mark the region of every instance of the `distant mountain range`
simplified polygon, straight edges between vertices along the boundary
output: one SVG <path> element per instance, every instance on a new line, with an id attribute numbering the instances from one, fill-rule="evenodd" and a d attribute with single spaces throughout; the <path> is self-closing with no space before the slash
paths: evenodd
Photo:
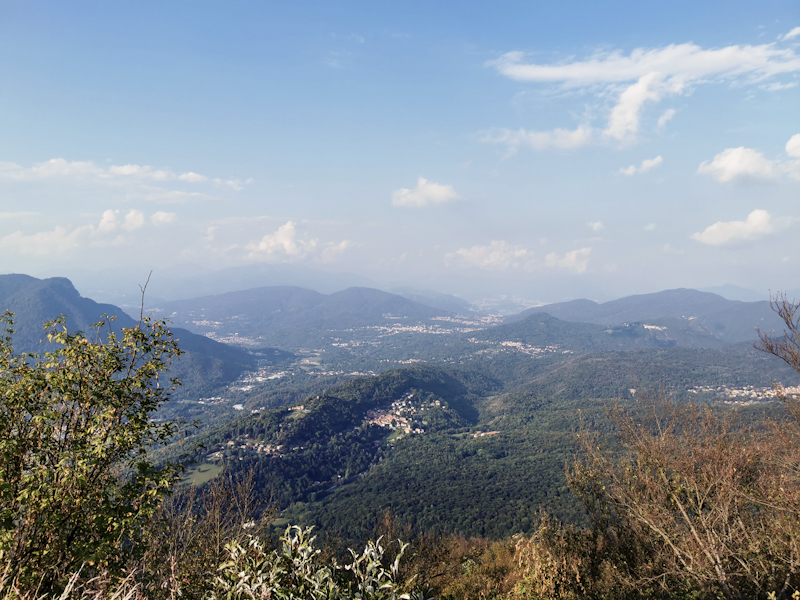
<path id="1" fill-rule="evenodd" d="M 170 319 L 173 323 L 199 333 L 241 343 L 295 346 L 319 341 L 322 335 L 332 335 L 339 331 L 344 337 L 348 331 L 368 327 L 388 326 L 398 323 L 414 323 L 452 314 L 446 311 L 422 304 L 397 295 L 370 288 L 355 287 L 328 295 L 299 287 L 277 286 L 258 288 L 192 299 L 161 303 L 156 306 L 148 306 L 146 310 Z"/>
<path id="2" fill-rule="evenodd" d="M 508 319 L 511 323 L 536 313 L 546 313 L 558 319 L 612 326 L 627 323 L 639 323 L 644 326 L 663 327 L 662 331 L 672 339 L 694 337 L 694 342 L 686 345 L 709 346 L 757 339 L 756 328 L 766 331 L 783 329 L 783 322 L 775 315 L 767 301 L 747 302 L 728 300 L 717 294 L 688 289 L 676 289 L 649 294 L 631 296 L 599 304 L 585 299 L 546 305 L 529 309 Z"/>
<path id="3" fill-rule="evenodd" d="M 370 288 L 356 287 L 329 294 L 292 286 L 269 286 L 192 299 L 158 303 L 147 307 L 147 311 L 169 318 L 175 325 L 218 340 L 254 347 L 264 345 L 293 348 L 330 346 L 332 342 L 379 336 L 380 329 L 410 328 L 416 325 L 422 330 L 469 312 L 468 306 L 451 296 L 402 290 L 403 296 Z M 535 307 L 506 318 L 507 327 L 487 331 L 474 337 L 503 336 L 530 344 L 556 344 L 579 347 L 584 351 L 674 346 L 715 347 L 756 339 L 756 328 L 782 330 L 782 323 L 771 309 L 767 301 L 747 302 L 728 300 L 716 294 L 687 289 L 676 289 L 651 294 L 632 296 L 600 304 L 586 299 Z M 545 313 L 558 320 L 523 324 L 530 316 Z M 584 328 L 567 327 L 564 322 L 592 324 Z"/>
<path id="4" fill-rule="evenodd" d="M 366 277 L 349 273 L 331 273 L 298 265 L 278 264 L 257 264 L 215 270 L 197 265 L 189 265 L 153 270 L 148 286 L 148 298 L 152 301 L 169 301 L 202 297 L 266 286 L 282 286 L 301 287 L 324 293 L 330 293 L 356 286 L 379 287 L 374 281 Z M 129 308 L 138 304 L 140 297 L 139 285 L 143 285 L 149 274 L 145 271 L 135 276 L 130 273 L 99 273 L 86 270 L 74 270 L 72 278 L 78 288 L 88 296 Z"/>
<path id="5" fill-rule="evenodd" d="M 44 323 L 65 314 L 68 331 L 83 331 L 88 334 L 92 325 L 102 319 L 104 315 L 115 316 L 114 325 L 116 329 L 135 326 L 136 321 L 117 306 L 99 303 L 81 296 L 67 278 L 38 279 L 22 274 L 0 275 L 0 310 L 8 310 L 14 313 L 14 348 L 16 352 L 41 352 L 53 349 L 53 345 L 48 343 L 43 332 Z M 238 348 L 222 344 L 184 329 L 172 328 L 173 333 L 186 353 L 171 369 L 171 375 L 180 377 L 184 382 L 182 393 L 200 392 L 227 381 L 233 380 L 244 370 L 254 368 L 256 361 L 249 353 Z"/>

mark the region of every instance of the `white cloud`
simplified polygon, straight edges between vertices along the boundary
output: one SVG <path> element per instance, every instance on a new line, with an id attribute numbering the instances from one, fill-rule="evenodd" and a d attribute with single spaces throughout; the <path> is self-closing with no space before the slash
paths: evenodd
<path id="1" fill-rule="evenodd" d="M 698 173 L 712 175 L 718 182 L 726 183 L 736 180 L 754 179 L 759 180 L 772 180 L 776 178 L 778 173 L 774 162 L 766 158 L 759 152 L 751 148 L 740 147 L 736 148 L 729 148 L 716 155 L 712 161 L 705 161 L 698 168 Z"/>
<path id="2" fill-rule="evenodd" d="M 604 134 L 621 141 L 638 132 L 641 112 L 646 102 L 658 102 L 666 93 L 679 93 L 683 88 L 683 80 L 674 78 L 666 82 L 661 73 L 653 72 L 642 76 L 637 82 L 631 85 L 620 94 L 618 102 L 611 112 Z"/>
<path id="3" fill-rule="evenodd" d="M 162 181 L 171 180 L 176 178 L 175 174 L 165 170 L 156 170 L 151 167 L 132 164 L 118 166 L 111 166 L 101 175 L 106 177 L 113 176 L 120 176 L 153 181 Z"/>
<path id="4" fill-rule="evenodd" d="M 794 134 L 785 145 L 785 150 L 787 154 L 791 157 L 796 158 L 800 158 L 800 134 Z"/>
<path id="5" fill-rule="evenodd" d="M 720 182 L 725 183 L 743 181 L 771 181 L 779 179 L 785 175 L 800 182 L 800 134 L 795 134 L 786 142 L 785 151 L 790 160 L 769 159 L 755 149 L 743 147 L 729 148 L 718 154 L 710 161 L 704 161 L 698 168 L 698 173 L 710 175 Z"/>
<path id="6" fill-rule="evenodd" d="M 644 228 L 645 231 L 652 231 L 656 229 L 656 225 L 655 223 L 651 223 L 647 225 Z"/>
<path id="7" fill-rule="evenodd" d="M 691 85 L 728 81 L 756 83 L 772 77 L 800 72 L 800 56 L 791 48 L 782 48 L 773 43 L 761 45 L 733 45 L 720 48 L 706 49 L 690 42 L 654 48 L 638 48 L 626 55 L 620 51 L 596 53 L 585 59 L 549 64 L 528 63 L 523 52 L 509 52 L 486 64 L 496 69 L 501 75 L 517 81 L 562 85 L 567 88 L 583 88 L 601 99 L 616 96 L 616 103 L 610 110 L 607 123 L 603 133 L 606 139 L 624 142 L 632 141 L 640 128 L 642 112 L 646 105 L 658 103 L 666 96 L 684 94 Z M 530 144 L 535 148 L 563 147 L 551 142 L 552 132 L 533 132 L 541 137 Z M 484 140 L 507 143 L 511 147 L 519 147 L 522 142 L 513 138 L 510 131 L 506 139 L 496 136 Z M 661 128 L 674 114 L 674 110 L 663 114 L 658 123 Z M 583 144 L 602 141 L 601 135 L 582 139 Z"/>
<path id="8" fill-rule="evenodd" d="M 180 175 L 178 177 L 179 180 L 194 183 L 202 183 L 208 181 L 208 177 L 192 172 L 188 172 Z"/>
<path id="9" fill-rule="evenodd" d="M 98 231 L 103 232 L 108 232 L 112 231 L 117 228 L 116 216 L 119 211 L 110 210 L 106 210 L 103 214 L 100 222 L 98 226 Z"/>
<path id="10" fill-rule="evenodd" d="M 159 211 L 151 215 L 150 219 L 153 224 L 157 225 L 161 225 L 173 222 L 177 219 L 176 213 L 172 212 L 167 212 Z"/>
<path id="11" fill-rule="evenodd" d="M 405 188 L 397 190 L 392 193 L 392 204 L 396 207 L 421 207 L 433 204 L 442 204 L 460 199 L 460 197 L 451 185 L 444 185 L 431 182 L 420 176 L 417 185 L 414 189 L 407 189 Z"/>
<path id="12" fill-rule="evenodd" d="M 572 271 L 578 274 L 584 273 L 587 269 L 589 256 L 592 250 L 589 246 L 579 249 L 567 252 L 561 259 L 555 252 L 548 254 L 545 258 L 545 265 L 550 268 L 560 268 Z"/>
<path id="13" fill-rule="evenodd" d="M 141 227 L 145 223 L 145 219 L 144 214 L 140 211 L 133 209 L 126 215 L 124 222 L 121 227 L 127 231 L 133 231 Z"/>
<path id="14" fill-rule="evenodd" d="M 596 221 L 598 222 L 590 222 L 586 224 L 595 232 L 598 232 L 605 228 L 601 221 Z"/>
<path id="15" fill-rule="evenodd" d="M 650 170 L 663 162 L 662 158 L 660 155 L 652 159 L 647 159 L 643 160 L 640 166 L 631 165 L 626 168 L 620 169 L 620 173 L 629 176 L 639 173 L 643 173 Z"/>
<path id="16" fill-rule="evenodd" d="M 488 245 L 478 245 L 467 248 L 462 248 L 453 253 L 449 253 L 444 257 L 448 264 L 454 263 L 489 270 L 503 271 L 519 269 L 532 270 L 535 265 L 534 260 L 534 253 L 523 246 L 517 245 L 512 245 L 500 240 L 494 240 Z"/>
<path id="17" fill-rule="evenodd" d="M 593 130 L 586 126 L 580 126 L 573 130 L 559 128 L 549 131 L 529 131 L 521 129 L 515 131 L 507 129 L 497 129 L 486 132 L 480 140 L 485 143 L 504 144 L 513 152 L 522 146 L 528 146 L 536 150 L 556 149 L 567 150 L 582 147 L 591 143 L 593 139 Z"/>
<path id="18" fill-rule="evenodd" d="M 658 128 L 664 128 L 668 122 L 674 117 L 676 113 L 676 109 L 667 109 L 659 118 L 657 124 Z"/>
<path id="19" fill-rule="evenodd" d="M 307 240 L 298 239 L 295 221 L 288 221 L 274 233 L 265 235 L 258 241 L 247 244 L 246 248 L 250 251 L 246 258 L 259 260 L 277 258 L 292 258 L 296 259 L 303 258 L 315 249 L 317 245 L 317 239 Z"/>
<path id="20" fill-rule="evenodd" d="M 780 39 L 785 40 L 789 40 L 794 38 L 800 36 L 800 26 L 798 26 L 789 31 L 787 34 L 783 35 Z"/>
<path id="21" fill-rule="evenodd" d="M 693 234 L 692 238 L 702 243 L 710 245 L 722 245 L 734 242 L 755 240 L 775 231 L 775 227 L 771 220 L 771 215 L 765 210 L 758 209 L 751 212 L 744 221 L 717 222 L 709 226 L 702 232 Z"/>
<path id="22" fill-rule="evenodd" d="M 569 270 L 579 274 L 585 272 L 591 248 L 583 248 L 565 253 L 564 257 L 560 257 L 554 252 L 546 255 L 543 262 L 536 259 L 534 252 L 521 245 L 512 245 L 505 241 L 495 240 L 488 245 L 477 245 L 467 248 L 462 248 L 456 251 L 445 255 L 445 264 L 495 271 L 523 270 L 529 272 L 546 268 L 557 268 Z"/>

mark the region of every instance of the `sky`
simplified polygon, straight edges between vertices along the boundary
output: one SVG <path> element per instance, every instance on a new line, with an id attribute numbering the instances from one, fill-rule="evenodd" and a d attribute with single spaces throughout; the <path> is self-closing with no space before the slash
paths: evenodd
<path id="1" fill-rule="evenodd" d="M 367 276 L 381 286 L 408 286 L 455 294 L 472 300 L 506 294 L 541 302 L 580 297 L 604 299 L 679 287 L 706 288 L 730 283 L 761 292 L 800 288 L 800 5 L 795 0 L 676 2 L 186 2 L 0 1 L 0 271 L 49 276 L 88 272 L 99 282 L 111 272 L 137 283 L 152 269 L 155 276 L 247 266 L 286 265 Z"/>

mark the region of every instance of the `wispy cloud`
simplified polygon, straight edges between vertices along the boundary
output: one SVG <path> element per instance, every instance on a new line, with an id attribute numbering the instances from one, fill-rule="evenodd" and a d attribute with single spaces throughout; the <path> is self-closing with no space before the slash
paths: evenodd
<path id="1" fill-rule="evenodd" d="M 606 140 L 624 143 L 633 141 L 640 129 L 642 113 L 647 105 L 655 105 L 668 96 L 685 94 L 690 86 L 725 81 L 733 81 L 750 84 L 800 71 L 800 57 L 793 48 L 780 46 L 774 43 L 759 45 L 736 45 L 708 49 L 689 42 L 654 48 L 638 48 L 627 54 L 620 51 L 596 53 L 584 59 L 550 64 L 540 64 L 528 61 L 526 55 L 520 51 L 509 52 L 486 64 L 504 76 L 517 81 L 545 84 L 556 84 L 573 89 L 578 88 L 593 94 L 602 104 L 609 95 L 617 99 L 608 113 L 606 125 L 602 130 L 586 123 L 572 132 L 568 129 L 538 132 L 501 130 L 483 138 L 485 142 L 504 143 L 513 149 L 525 144 L 537 150 L 553 148 L 568 149 Z M 661 116 L 657 125 L 662 128 L 675 113 L 671 108 Z M 796 37 L 793 29 L 783 39 Z M 772 82 L 781 85 L 792 85 L 779 82 Z"/>
<path id="2" fill-rule="evenodd" d="M 545 258 L 545 265 L 550 268 L 558 268 L 568 270 L 578 274 L 584 273 L 587 269 L 589 256 L 592 250 L 589 246 L 564 253 L 564 257 L 560 257 L 555 253 L 549 253 Z"/>
<path id="3" fill-rule="evenodd" d="M 676 109 L 667 109 L 659 118 L 657 122 L 657 127 L 660 129 L 664 128 L 669 121 L 674 117 L 676 113 Z"/>
<path id="4" fill-rule="evenodd" d="M 587 247 L 567 252 L 562 256 L 552 252 L 546 255 L 544 260 L 538 260 L 534 252 L 521 245 L 514 245 L 502 240 L 495 240 L 486 245 L 478 245 L 462 248 L 456 251 L 445 255 L 445 263 L 449 265 L 493 271 L 506 271 L 521 270 L 530 272 L 547 268 L 568 270 L 578 274 L 585 272 L 588 264 L 588 257 L 593 249 Z"/>
<path id="5" fill-rule="evenodd" d="M 459 195 L 454 189 L 452 185 L 445 185 L 439 184 L 429 181 L 423 177 L 419 177 L 416 188 L 410 189 L 405 188 L 397 190 L 392 193 L 392 204 L 396 207 L 421 207 L 452 202 L 460 199 Z"/>
<path id="6" fill-rule="evenodd" d="M 531 270 L 535 267 L 535 254 L 524 246 L 518 245 L 513 245 L 501 240 L 494 240 L 488 245 L 477 245 L 467 248 L 462 248 L 452 253 L 448 253 L 445 257 L 446 263 L 480 268 L 488 270 L 503 271 L 520 269 Z"/>
<path id="7" fill-rule="evenodd" d="M 512 154 L 521 147 L 526 146 L 538 150 L 554 149 L 569 150 L 579 148 L 590 144 L 593 140 L 595 133 L 591 127 L 585 126 L 580 126 L 573 130 L 557 129 L 549 131 L 529 131 L 521 129 L 515 131 L 506 129 L 495 129 L 483 133 L 480 140 L 485 143 L 500 144 L 507 146 Z"/>
<path id="8" fill-rule="evenodd" d="M 630 165 L 629 167 L 620 169 L 620 173 L 629 176 L 636 174 L 640 174 L 648 171 L 661 164 L 664 161 L 660 155 L 652 159 L 647 159 L 643 160 L 640 166 Z"/>
<path id="9" fill-rule="evenodd" d="M 798 37 L 800 37 L 800 26 L 794 28 L 784 35 L 779 38 L 780 39 L 784 41 L 785 41 Z"/>
<path id="10" fill-rule="evenodd" d="M 153 224 L 158 225 L 162 225 L 170 223 L 175 221 L 177 217 L 176 213 L 172 212 L 167 212 L 159 211 L 151 215 L 150 219 Z"/>
<path id="11" fill-rule="evenodd" d="M 145 165 L 128 164 L 103 167 L 92 161 L 71 161 L 61 158 L 56 158 L 27 167 L 14 162 L 0 162 L 0 180 L 22 181 L 26 182 L 64 179 L 81 180 L 90 180 L 121 183 L 130 182 L 163 183 L 163 182 L 208 183 L 237 190 L 242 190 L 244 185 L 251 183 L 252 179 L 243 181 L 236 178 L 213 178 L 193 172 L 176 173 L 168 169 L 158 169 Z"/>
<path id="12" fill-rule="evenodd" d="M 759 79 L 800 70 L 800 57 L 790 48 L 780 48 L 774 44 L 754 45 L 734 45 L 713 49 L 705 49 L 693 43 L 673 44 L 658 48 L 637 48 L 627 55 L 620 51 L 608 52 L 598 52 L 586 59 L 555 64 L 544 64 L 526 63 L 523 52 L 509 52 L 495 60 L 486 62 L 505 76 L 518 81 L 539 82 L 559 82 L 574 86 L 584 86 L 601 83 L 624 83 L 657 73 L 666 78 L 676 78 L 685 82 L 711 78 L 717 79 L 730 78 L 746 75 Z M 793 30 L 786 36 L 796 37 Z"/>
<path id="13" fill-rule="evenodd" d="M 331 243 L 325 246 L 320 253 L 319 258 L 320 262 L 327 263 L 333 262 L 339 259 L 343 254 L 358 245 L 350 240 L 344 240 L 338 243 Z"/>
<path id="14" fill-rule="evenodd" d="M 15 211 L 13 212 L 0 212 L 0 220 L 5 220 L 16 219 L 39 215 L 40 213 L 36 212 L 20 211 Z"/>
<path id="15" fill-rule="evenodd" d="M 604 228 L 604 224 L 600 221 L 596 221 L 598 222 L 590 222 L 586 224 L 595 232 L 599 232 L 603 230 Z"/>

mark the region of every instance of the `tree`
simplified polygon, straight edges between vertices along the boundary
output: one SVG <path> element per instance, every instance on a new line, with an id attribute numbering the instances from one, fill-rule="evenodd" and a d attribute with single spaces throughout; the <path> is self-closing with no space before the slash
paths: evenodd
<path id="1" fill-rule="evenodd" d="M 794 370 L 800 374 L 800 302 L 791 302 L 784 293 L 779 292 L 771 300 L 770 305 L 784 323 L 784 328 L 781 335 L 774 331 L 769 333 L 758 330 L 759 343 L 754 344 L 756 348 L 780 358 Z M 775 384 L 776 394 L 796 421 L 800 421 L 800 403 L 794 395 L 788 393 L 781 384 Z"/>
<path id="2" fill-rule="evenodd" d="M 626 453 L 614 457 L 585 434 L 582 440 L 583 457 L 570 471 L 571 486 L 589 507 L 599 507 L 593 518 L 611 526 L 617 538 L 625 538 L 639 548 L 637 555 L 648 559 L 638 564 L 630 580 L 636 587 L 655 583 L 663 591 L 697 590 L 735 600 L 778 590 L 785 597 L 797 582 L 798 527 L 781 506 L 772 501 L 782 481 L 783 470 L 770 439 L 735 418 L 735 414 L 706 407 L 677 404 L 660 394 L 650 398 L 640 398 L 645 418 L 634 417 L 618 408 L 611 411 Z"/>
<path id="3" fill-rule="evenodd" d="M 85 575 L 95 571 L 118 572 L 136 547 L 142 527 L 180 476 L 183 468 L 175 464 L 156 466 L 148 456 L 149 448 L 173 439 L 178 430 L 179 422 L 158 422 L 151 417 L 178 383 L 174 378 L 165 382 L 161 375 L 181 352 L 164 322 L 143 317 L 137 326 L 114 332 L 111 317 L 95 324 L 92 340 L 81 333 L 68 333 L 63 316 L 45 325 L 48 340 L 58 347 L 46 354 L 14 354 L 13 349 L 13 314 L 0 315 L 0 544 L 0 567 L 9 579 L 18 581 L 20 586 L 38 586 L 41 591 L 60 589 L 68 574 L 82 568 Z"/>
<path id="4" fill-rule="evenodd" d="M 569 472 L 570 486 L 586 505 L 597 531 L 616 544 L 616 539 L 635 549 L 636 561 L 617 560 L 616 571 L 629 581 L 628 589 L 643 589 L 655 583 L 665 595 L 679 589 L 722 595 L 731 600 L 773 593 L 786 599 L 800 583 L 800 403 L 796 396 L 776 382 L 776 394 L 787 410 L 784 419 L 753 424 L 737 421 L 735 413 L 715 408 L 674 403 L 660 390 L 646 398 L 639 394 L 636 416 L 617 407 L 611 411 L 624 452 L 620 457 L 597 444 L 597 436 L 582 434 L 582 455 Z M 779 294 L 772 299 L 772 307 L 785 324 L 782 334 L 760 332 L 756 348 L 780 358 L 800 374 L 800 305 Z"/>

